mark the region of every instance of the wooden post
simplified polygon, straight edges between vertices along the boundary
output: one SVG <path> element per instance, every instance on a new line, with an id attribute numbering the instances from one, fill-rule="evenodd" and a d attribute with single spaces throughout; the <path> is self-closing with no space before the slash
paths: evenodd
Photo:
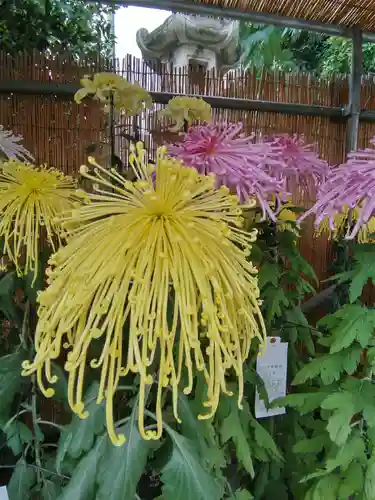
<path id="1" fill-rule="evenodd" d="M 347 153 L 352 152 L 357 150 L 358 142 L 358 136 L 360 113 L 361 81 L 363 62 L 362 40 L 363 41 L 361 29 L 354 27 L 352 33 L 352 39 L 353 43 L 352 52 L 352 59 L 351 72 L 349 86 L 349 104 L 348 108 L 349 112 L 349 117 L 347 131 Z"/>

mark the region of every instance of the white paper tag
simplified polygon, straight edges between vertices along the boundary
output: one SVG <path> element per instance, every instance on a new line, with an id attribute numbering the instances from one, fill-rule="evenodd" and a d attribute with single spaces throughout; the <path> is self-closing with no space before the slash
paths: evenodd
<path id="1" fill-rule="evenodd" d="M 270 402 L 286 395 L 287 365 L 288 343 L 282 343 L 279 337 L 271 337 L 267 339 L 266 348 L 262 356 L 258 356 L 256 370 L 264 382 Z M 267 410 L 263 400 L 260 399 L 258 391 L 256 391 L 255 408 L 255 414 L 256 418 L 262 418 L 285 414 L 286 412 L 285 407 L 279 408 L 275 408 Z"/>
<path id="2" fill-rule="evenodd" d="M 7 487 L 5 486 L 1 486 L 0 489 L 0 500 L 9 500 L 9 497 L 7 491 Z"/>

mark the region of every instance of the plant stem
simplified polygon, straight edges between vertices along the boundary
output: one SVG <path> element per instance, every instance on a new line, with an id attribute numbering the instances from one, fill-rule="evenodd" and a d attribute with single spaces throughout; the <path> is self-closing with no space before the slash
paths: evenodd
<path id="1" fill-rule="evenodd" d="M 114 111 L 114 99 L 113 92 L 111 92 L 110 99 L 110 103 L 109 116 L 108 114 L 109 120 L 109 128 L 110 150 L 110 163 L 109 167 L 112 167 L 115 153 L 115 141 L 114 118 L 115 120 Z"/>
<path id="2" fill-rule="evenodd" d="M 31 400 L 32 412 L 32 416 L 34 435 L 34 442 L 35 462 L 37 470 L 36 469 L 37 475 L 37 481 L 39 485 L 42 480 L 41 471 L 42 467 L 41 458 L 41 450 L 39 441 L 37 437 L 35 429 L 38 425 L 37 404 L 36 376 L 34 375 L 30 378 L 32 378 L 32 396 Z"/>
<path id="3" fill-rule="evenodd" d="M 46 421 L 41 419 L 38 419 L 37 422 L 37 424 L 42 425 L 48 425 L 56 428 L 60 431 L 62 431 L 63 427 L 53 422 Z"/>

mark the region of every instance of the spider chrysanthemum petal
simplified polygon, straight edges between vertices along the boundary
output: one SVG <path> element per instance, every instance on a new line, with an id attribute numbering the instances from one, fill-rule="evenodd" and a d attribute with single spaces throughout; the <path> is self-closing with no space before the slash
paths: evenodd
<path id="1" fill-rule="evenodd" d="M 196 170 L 182 167 L 179 161 L 166 157 L 159 149 L 156 167 L 145 165 L 145 153 L 139 146 L 130 157 L 138 178 L 135 183 L 126 180 L 114 171 L 108 171 L 96 165 L 97 194 L 91 195 L 91 203 L 81 207 L 67 220 L 67 231 L 73 223 L 67 246 L 60 249 L 51 261 L 50 287 L 40 295 L 39 321 L 36 333 L 36 356 L 33 362 L 24 364 L 24 375 L 37 371 L 43 391 L 42 373 L 50 381 L 50 362 L 59 355 L 62 344 L 69 345 L 66 369 L 69 374 L 69 399 L 72 410 L 85 417 L 82 398 L 83 379 L 90 345 L 94 339 L 102 339 L 102 355 L 90 362 L 92 368 L 102 370 L 98 402 L 106 398 L 107 426 L 112 441 L 119 446 L 125 441 L 124 436 L 117 436 L 113 419 L 113 399 L 120 377 L 130 372 L 140 374 L 139 429 L 144 439 L 158 439 L 162 432 L 162 395 L 166 387 L 171 389 L 175 419 L 179 418 L 177 409 L 178 391 L 182 384 L 185 393 L 190 393 L 193 386 L 194 370 L 202 371 L 207 383 L 206 419 L 215 413 L 221 392 L 229 392 L 226 387 L 226 375 L 230 372 L 239 378 L 239 405 L 242 397 L 243 377 L 243 361 L 247 358 L 252 340 L 256 337 L 262 342 L 264 338 L 264 325 L 258 304 L 259 294 L 255 268 L 248 259 L 249 249 L 256 235 L 241 231 L 242 220 L 237 197 L 229 194 L 227 188 L 214 189 L 215 177 L 199 175 Z M 145 395 L 152 384 L 155 388 L 157 431 L 146 430 L 144 424 Z M 89 175 L 86 168 L 81 170 L 84 175 Z"/>
<path id="2" fill-rule="evenodd" d="M 265 141 L 270 147 L 267 160 L 266 171 L 274 178 L 284 183 L 286 190 L 288 181 L 294 181 L 302 192 L 307 195 L 312 199 L 316 196 L 316 188 L 319 188 L 325 181 L 329 173 L 329 167 L 327 162 L 319 157 L 313 149 L 312 145 L 305 144 L 304 137 L 296 135 L 291 136 L 287 135 L 274 136 L 269 138 Z"/>
<path id="3" fill-rule="evenodd" d="M 34 273 L 34 280 L 37 275 L 38 269 L 38 259 L 41 238 L 45 236 L 49 245 L 55 250 L 55 246 L 60 240 L 62 229 L 57 219 L 64 211 L 72 209 L 79 199 L 73 180 L 57 171 L 46 167 L 38 167 L 13 160 L 1 163 L 0 174 L 0 238 L 4 239 L 3 253 L 13 262 L 19 274 L 26 274 L 30 271 Z"/>
<path id="4" fill-rule="evenodd" d="M 20 135 L 14 135 L 12 131 L 6 130 L 0 124 L 0 150 L 6 158 L 11 159 L 17 159 L 21 161 L 33 161 L 34 159 L 31 153 L 19 142 L 23 140 L 23 137 Z"/>
<path id="5" fill-rule="evenodd" d="M 347 162 L 332 169 L 326 181 L 319 190 L 316 203 L 300 217 L 299 223 L 312 214 L 315 218 L 315 226 L 319 227 L 322 223 L 328 225 L 333 232 L 341 228 L 349 210 L 352 210 L 352 224 L 347 224 L 346 239 L 354 239 L 363 228 L 363 235 L 370 230 L 368 226 L 375 214 L 375 149 L 365 149 L 349 154 Z"/>
<path id="6" fill-rule="evenodd" d="M 179 143 L 168 146 L 168 154 L 181 159 L 186 166 L 195 168 L 200 173 L 206 175 L 210 173 L 215 174 L 218 186 L 223 185 L 227 186 L 239 196 L 241 202 L 245 203 L 250 199 L 256 199 L 260 205 L 264 218 L 267 214 L 272 220 L 276 220 L 275 214 L 279 207 L 279 201 L 288 198 L 283 182 L 270 176 L 264 169 L 270 148 L 268 143 L 254 143 L 253 136 L 241 136 L 242 124 L 231 124 L 219 123 L 191 127 Z M 276 208 L 271 208 L 272 202 L 276 198 L 278 202 Z"/>

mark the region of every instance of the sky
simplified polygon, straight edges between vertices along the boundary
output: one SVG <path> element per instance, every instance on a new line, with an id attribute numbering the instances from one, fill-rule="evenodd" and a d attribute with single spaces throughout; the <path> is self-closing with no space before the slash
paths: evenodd
<path id="1" fill-rule="evenodd" d="M 127 54 L 131 54 L 140 58 L 141 54 L 136 42 L 136 32 L 141 28 L 145 28 L 150 32 L 163 23 L 163 22 L 170 14 L 170 12 L 154 9 L 150 9 L 138 7 L 122 7 L 115 13 L 115 34 L 117 38 L 116 51 L 116 57 L 121 58 Z"/>

